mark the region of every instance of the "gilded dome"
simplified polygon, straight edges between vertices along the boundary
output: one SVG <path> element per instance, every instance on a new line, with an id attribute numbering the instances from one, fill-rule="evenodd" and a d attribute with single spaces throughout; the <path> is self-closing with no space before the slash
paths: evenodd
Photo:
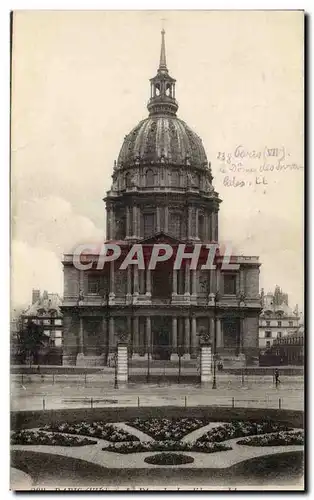
<path id="1" fill-rule="evenodd" d="M 200 137 L 188 127 L 186 123 L 174 115 L 160 114 L 153 114 L 146 119 L 141 121 L 125 138 L 118 159 L 118 168 L 131 165 L 137 162 L 144 164 L 152 164 L 162 162 L 177 165 L 191 165 L 197 167 L 207 167 L 207 161 L 206 154 Z"/>

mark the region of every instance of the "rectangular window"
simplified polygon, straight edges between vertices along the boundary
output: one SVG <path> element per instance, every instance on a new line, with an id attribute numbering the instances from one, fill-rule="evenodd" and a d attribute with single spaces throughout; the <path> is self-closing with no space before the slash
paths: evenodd
<path id="1" fill-rule="evenodd" d="M 265 338 L 271 338 L 271 331 L 265 331 Z"/>
<path id="2" fill-rule="evenodd" d="M 293 321 L 289 321 L 289 327 L 293 327 Z"/>
<path id="3" fill-rule="evenodd" d="M 266 347 L 269 348 L 271 344 L 271 342 L 270 341 L 266 341 Z"/>
<path id="4" fill-rule="evenodd" d="M 266 326 L 270 326 L 270 321 L 267 320 L 266 322 Z"/>
<path id="5" fill-rule="evenodd" d="M 234 274 L 229 274 L 227 273 L 223 275 L 224 281 L 224 294 L 227 295 L 235 295 L 236 293 L 236 275 Z"/>
<path id="6" fill-rule="evenodd" d="M 143 215 L 144 229 L 144 238 L 147 238 L 153 235 L 155 231 L 154 221 L 155 219 L 154 214 L 145 214 Z"/>
<path id="7" fill-rule="evenodd" d="M 88 294 L 99 294 L 100 292 L 100 277 L 101 276 L 92 274 L 88 276 Z"/>
<path id="8" fill-rule="evenodd" d="M 277 334 L 277 338 L 281 338 L 282 336 L 282 332 L 278 332 Z"/>
<path id="9" fill-rule="evenodd" d="M 282 325 L 282 321 L 278 321 L 278 326 L 281 327 Z"/>
<path id="10" fill-rule="evenodd" d="M 56 319 L 55 321 L 55 325 L 61 325 L 62 324 L 62 320 L 60 319 Z"/>
<path id="11" fill-rule="evenodd" d="M 54 342 L 56 347 L 61 347 L 62 345 L 62 338 L 55 338 L 55 341 Z"/>

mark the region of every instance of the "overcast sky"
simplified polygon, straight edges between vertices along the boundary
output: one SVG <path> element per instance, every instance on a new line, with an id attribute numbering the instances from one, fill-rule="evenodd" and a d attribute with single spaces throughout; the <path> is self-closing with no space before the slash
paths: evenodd
<path id="1" fill-rule="evenodd" d="M 159 60 L 161 24 L 166 28 L 166 47 L 169 72 L 177 80 L 176 95 L 179 105 L 178 116 L 200 135 L 212 166 L 215 187 L 223 201 L 220 210 L 220 240 L 231 241 L 238 254 L 259 255 L 262 263 L 260 283 L 267 293 L 278 284 L 289 294 L 291 306 L 297 303 L 303 308 L 303 170 L 265 173 L 265 184 L 255 185 L 255 174 L 236 175 L 237 180 L 253 181 L 251 186 L 233 188 L 224 185 L 223 163 L 217 158 L 219 152 L 232 152 L 239 144 L 249 151 L 285 147 L 287 158 L 283 163 L 303 164 L 303 16 L 301 12 L 210 12 L 169 11 L 99 12 L 28 12 L 14 13 L 12 69 L 12 202 L 13 228 L 12 255 L 12 301 L 15 306 L 30 302 L 33 287 L 63 294 L 62 253 L 72 248 L 75 243 L 103 239 L 105 228 L 105 206 L 102 200 L 111 183 L 112 169 L 125 135 L 147 114 L 146 104 L 149 97 L 149 78 L 155 76 Z M 246 167 L 260 166 L 256 160 L 245 160 Z"/>

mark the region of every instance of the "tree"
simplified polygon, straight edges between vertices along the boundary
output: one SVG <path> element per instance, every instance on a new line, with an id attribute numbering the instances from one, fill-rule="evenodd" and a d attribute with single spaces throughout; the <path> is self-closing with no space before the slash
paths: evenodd
<path id="1" fill-rule="evenodd" d="M 32 363 L 37 364 L 39 352 L 41 347 L 45 345 L 46 336 L 44 334 L 42 325 L 39 325 L 30 319 L 29 318 L 25 326 L 24 322 L 20 322 L 19 328 L 17 334 L 17 354 L 19 358 L 21 363 L 25 363 L 28 357 L 31 367 Z"/>

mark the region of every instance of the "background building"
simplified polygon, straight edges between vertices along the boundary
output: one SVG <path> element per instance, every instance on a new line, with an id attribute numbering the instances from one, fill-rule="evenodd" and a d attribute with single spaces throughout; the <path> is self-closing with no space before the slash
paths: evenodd
<path id="1" fill-rule="evenodd" d="M 39 325 L 43 325 L 43 332 L 50 346 L 55 347 L 62 347 L 62 313 L 60 307 L 62 303 L 61 297 L 57 294 L 44 291 L 42 295 L 40 294 L 40 290 L 32 290 L 32 304 L 22 313 L 21 317 L 24 324 L 25 324 L 30 320 Z"/>
<path id="2" fill-rule="evenodd" d="M 182 354 L 186 360 L 197 358 L 199 350 L 199 332 L 201 328 L 209 332 L 216 351 L 224 361 L 241 365 L 258 361 L 258 323 L 260 310 L 259 283 L 259 257 L 233 256 L 233 262 L 239 264 L 239 270 L 230 272 L 221 270 L 222 258 L 217 254 L 215 263 L 218 269 L 210 271 L 191 270 L 188 263 L 179 271 L 173 270 L 172 263 L 163 263 L 154 270 L 139 270 L 135 265 L 121 271 L 117 260 L 100 272 L 95 266 L 88 272 L 80 271 L 73 266 L 73 254 L 64 255 L 64 299 L 63 303 L 64 353 L 64 364 L 105 364 L 121 333 L 128 334 L 131 357 L 142 359 L 150 356 L 154 359 L 173 360 Z M 107 241 L 118 241 L 125 252 L 137 241 L 148 247 L 159 242 L 167 243 L 175 247 L 180 243 L 219 242 L 218 212 L 221 201 L 212 184 L 213 176 L 201 139 L 177 115 L 178 106 L 175 90 L 176 80 L 168 74 L 163 31 L 159 68 L 150 82 L 149 116 L 138 124 L 126 135 L 117 160 L 114 164 L 111 189 L 105 196 L 107 220 Z"/>
<path id="3" fill-rule="evenodd" d="M 276 286 L 275 291 L 264 294 L 263 289 L 261 294 L 263 307 L 259 320 L 259 346 L 262 351 L 268 349 L 273 345 L 274 341 L 283 337 L 294 334 L 298 330 L 300 318 L 297 305 L 293 311 L 288 304 L 288 295 L 281 290 L 279 286 Z"/>

